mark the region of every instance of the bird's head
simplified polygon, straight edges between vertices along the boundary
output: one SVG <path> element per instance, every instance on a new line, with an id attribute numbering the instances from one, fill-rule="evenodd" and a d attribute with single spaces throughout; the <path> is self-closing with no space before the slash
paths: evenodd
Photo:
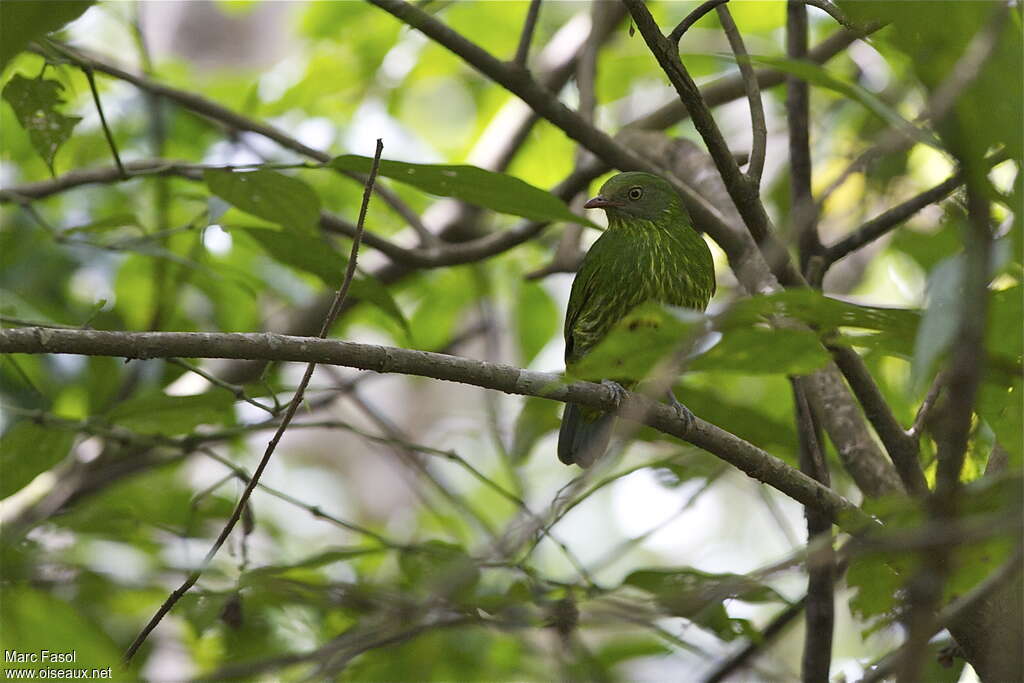
<path id="1" fill-rule="evenodd" d="M 636 218 L 653 221 L 668 215 L 673 215 L 683 211 L 680 197 L 674 189 L 665 179 L 653 174 L 642 172 L 627 172 L 618 174 L 607 180 L 601 188 L 599 194 L 585 203 L 583 208 L 600 208 L 605 210 L 610 218 Z"/>

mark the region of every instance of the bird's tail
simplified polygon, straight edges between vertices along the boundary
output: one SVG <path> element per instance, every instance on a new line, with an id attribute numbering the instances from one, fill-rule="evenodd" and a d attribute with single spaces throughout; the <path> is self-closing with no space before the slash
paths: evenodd
<path id="1" fill-rule="evenodd" d="M 567 465 L 577 464 L 581 467 L 586 468 L 593 464 L 606 451 L 615 421 L 614 414 L 581 407 L 572 403 L 568 403 L 564 412 L 561 424 L 557 451 L 559 460 Z"/>

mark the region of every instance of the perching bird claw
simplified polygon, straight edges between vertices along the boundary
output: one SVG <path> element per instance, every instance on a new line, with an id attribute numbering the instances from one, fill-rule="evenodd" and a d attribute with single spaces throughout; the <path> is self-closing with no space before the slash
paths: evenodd
<path id="1" fill-rule="evenodd" d="M 611 390 L 616 409 L 620 407 L 622 402 L 628 397 L 628 391 L 620 384 L 612 380 L 605 379 L 600 382 L 601 385 Z"/>
<path id="2" fill-rule="evenodd" d="M 692 411 L 683 404 L 675 397 L 673 392 L 669 389 L 668 394 L 669 403 L 679 419 L 685 423 L 684 431 L 689 432 L 692 428 L 695 422 L 696 418 Z"/>

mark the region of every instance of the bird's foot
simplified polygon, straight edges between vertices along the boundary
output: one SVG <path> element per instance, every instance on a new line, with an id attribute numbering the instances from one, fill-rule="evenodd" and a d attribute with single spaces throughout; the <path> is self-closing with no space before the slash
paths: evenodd
<path id="1" fill-rule="evenodd" d="M 675 397 L 673 392 L 669 389 L 668 394 L 668 399 L 670 404 L 677 416 L 685 425 L 684 431 L 689 432 L 695 423 L 696 417 L 690 410 Z"/>
<path id="2" fill-rule="evenodd" d="M 623 400 L 627 397 L 629 392 L 620 384 L 612 380 L 605 379 L 600 382 L 601 385 L 611 390 L 616 409 L 620 407 Z"/>

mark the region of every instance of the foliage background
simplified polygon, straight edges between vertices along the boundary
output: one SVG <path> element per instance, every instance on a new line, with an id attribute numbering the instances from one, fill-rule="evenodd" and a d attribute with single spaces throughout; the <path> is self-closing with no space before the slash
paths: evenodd
<path id="1" fill-rule="evenodd" d="M 331 659 L 321 648 L 342 633 L 383 637 L 406 625 L 422 629 L 370 646 L 339 673 L 341 680 L 548 680 L 553 674 L 594 680 L 702 679 L 749 641 L 807 590 L 801 566 L 752 576 L 740 586 L 729 576 L 755 572 L 791 557 L 806 544 L 802 506 L 695 448 L 645 429 L 525 560 L 517 533 L 530 526 L 516 500 L 540 515 L 559 503 L 559 492 L 577 473 L 553 457 L 559 405 L 463 385 L 322 367 L 238 531 L 196 587 L 162 623 L 129 674 L 152 680 L 180 680 L 243 664 L 299 679 Z M 228 464 L 252 470 L 270 433 L 257 427 L 288 399 L 302 368 L 278 363 L 243 384 L 245 402 L 180 364 L 108 357 L 5 355 L 1 364 L 0 498 L 3 498 L 3 648 L 75 649 L 82 666 L 117 666 L 122 651 L 185 572 L 196 565 L 229 514 L 242 486 Z M 319 300 L 339 283 L 349 240 L 317 229 L 315 205 L 353 222 L 362 192 L 361 184 L 325 168 L 300 168 L 307 158 L 113 78 L 96 75 L 104 113 L 124 161 L 160 158 L 205 166 L 285 165 L 259 189 L 232 186 L 235 174 L 147 175 L 20 202 L 5 194 L 0 235 L 0 293 L 5 327 L 26 321 L 112 330 L 297 331 Z M 56 36 L 169 86 L 196 93 L 253 119 L 269 122 L 303 144 L 332 154 L 371 154 L 375 138 L 384 138 L 385 159 L 486 166 L 525 105 L 428 39 L 368 3 L 97 3 Z M 1020 8 L 1010 11 L 1002 43 L 970 89 L 957 102 L 967 126 L 935 144 L 915 143 L 846 178 L 820 207 L 821 240 L 828 245 L 887 208 L 955 173 L 957 144 L 981 153 L 1002 144 L 1012 159 L 995 167 L 993 219 L 998 224 L 987 349 L 993 360 L 979 404 L 963 476 L 966 482 L 980 478 L 996 441 L 1010 454 L 1010 475 L 969 492 L 967 509 L 1013 516 L 1021 469 Z M 365 244 L 360 255 L 362 303 L 344 313 L 331 337 L 442 351 L 534 369 L 560 371 L 562 319 L 571 273 L 557 272 L 539 279 L 523 277 L 549 264 L 565 223 L 557 224 L 517 247 L 478 262 L 389 275 L 389 259 Z M 961 195 L 926 207 L 897 230 L 836 264 L 823 292 L 862 305 L 925 311 L 908 326 L 874 328 L 857 347 L 900 424 L 911 425 L 955 333 L 958 260 L 965 214 Z M 989 3 L 911 3 L 924 18 L 919 33 L 901 33 L 898 16 L 872 17 L 875 6 L 843 7 L 853 18 L 897 21 L 870 42 L 858 41 L 828 64 L 829 75 L 851 86 L 811 88 L 811 150 L 817 196 L 887 130 L 886 116 L 914 120 L 994 6 Z M 687 375 L 676 392 L 699 415 L 795 465 L 799 462 L 789 373 L 807 373 L 829 360 L 813 340 L 746 326 Z M 53 111 L 78 120 L 48 168 L 8 103 L 0 106 L 4 190 L 110 163 L 112 156 L 83 70 L 23 51 L 5 64 L 3 84 L 41 74 L 60 85 Z M 904 580 L 887 573 L 891 555 L 868 556 L 839 582 L 832 671 L 852 677 L 903 641 L 894 619 L 895 592 Z M 640 37 L 620 23 L 600 49 L 595 122 L 610 134 L 676 97 Z M 528 2 L 426 3 L 426 9 L 497 56 L 511 58 Z M 769 136 L 762 195 L 782 240 L 793 246 L 784 92 L 764 91 Z M 553 187 L 574 169 L 577 145 L 545 120 L 530 129 L 506 172 L 539 188 Z M 729 5 L 752 55 L 785 55 L 785 2 L 736 2 Z M 729 46 L 712 14 L 685 34 L 683 58 L 699 85 L 736 71 Z M 802 619 L 762 649 L 750 676 L 787 680 L 799 676 Z M 589 6 L 575 2 L 543 2 L 534 42 L 581 41 Z M 1012 552 L 1012 534 L 969 548 L 951 585 L 970 588 Z M 453 201 L 382 180 L 433 229 L 458 209 Z M 407 221 L 377 197 L 366 228 L 405 247 L 417 243 Z M 749 150 L 749 112 L 740 98 L 714 110 L 733 151 Z M 724 312 L 742 296 L 724 255 L 713 243 L 720 286 L 710 312 Z M 514 228 L 516 217 L 488 211 L 469 214 L 461 238 Z M 870 510 L 896 525 L 917 523 L 905 499 L 874 501 Z M 828 443 L 833 489 L 856 502 L 863 498 Z M 650 7 L 662 27 L 673 27 L 696 3 L 657 3 Z M 810 9 L 811 45 L 838 29 L 827 15 Z M 240 376 L 238 363 L 195 361 L 214 377 Z M 919 456 L 929 482 L 934 480 L 935 448 L 928 437 Z M 671 126 L 670 136 L 700 140 L 689 119 Z M 580 103 L 573 81 L 559 93 L 571 108 Z M 465 621 L 437 625 L 426 618 L 450 611 Z M 940 672 L 945 680 L 957 680 L 963 663 Z M 579 630 L 559 628 L 579 609 Z M 34 33 L 61 28 L 29 20 Z"/>

